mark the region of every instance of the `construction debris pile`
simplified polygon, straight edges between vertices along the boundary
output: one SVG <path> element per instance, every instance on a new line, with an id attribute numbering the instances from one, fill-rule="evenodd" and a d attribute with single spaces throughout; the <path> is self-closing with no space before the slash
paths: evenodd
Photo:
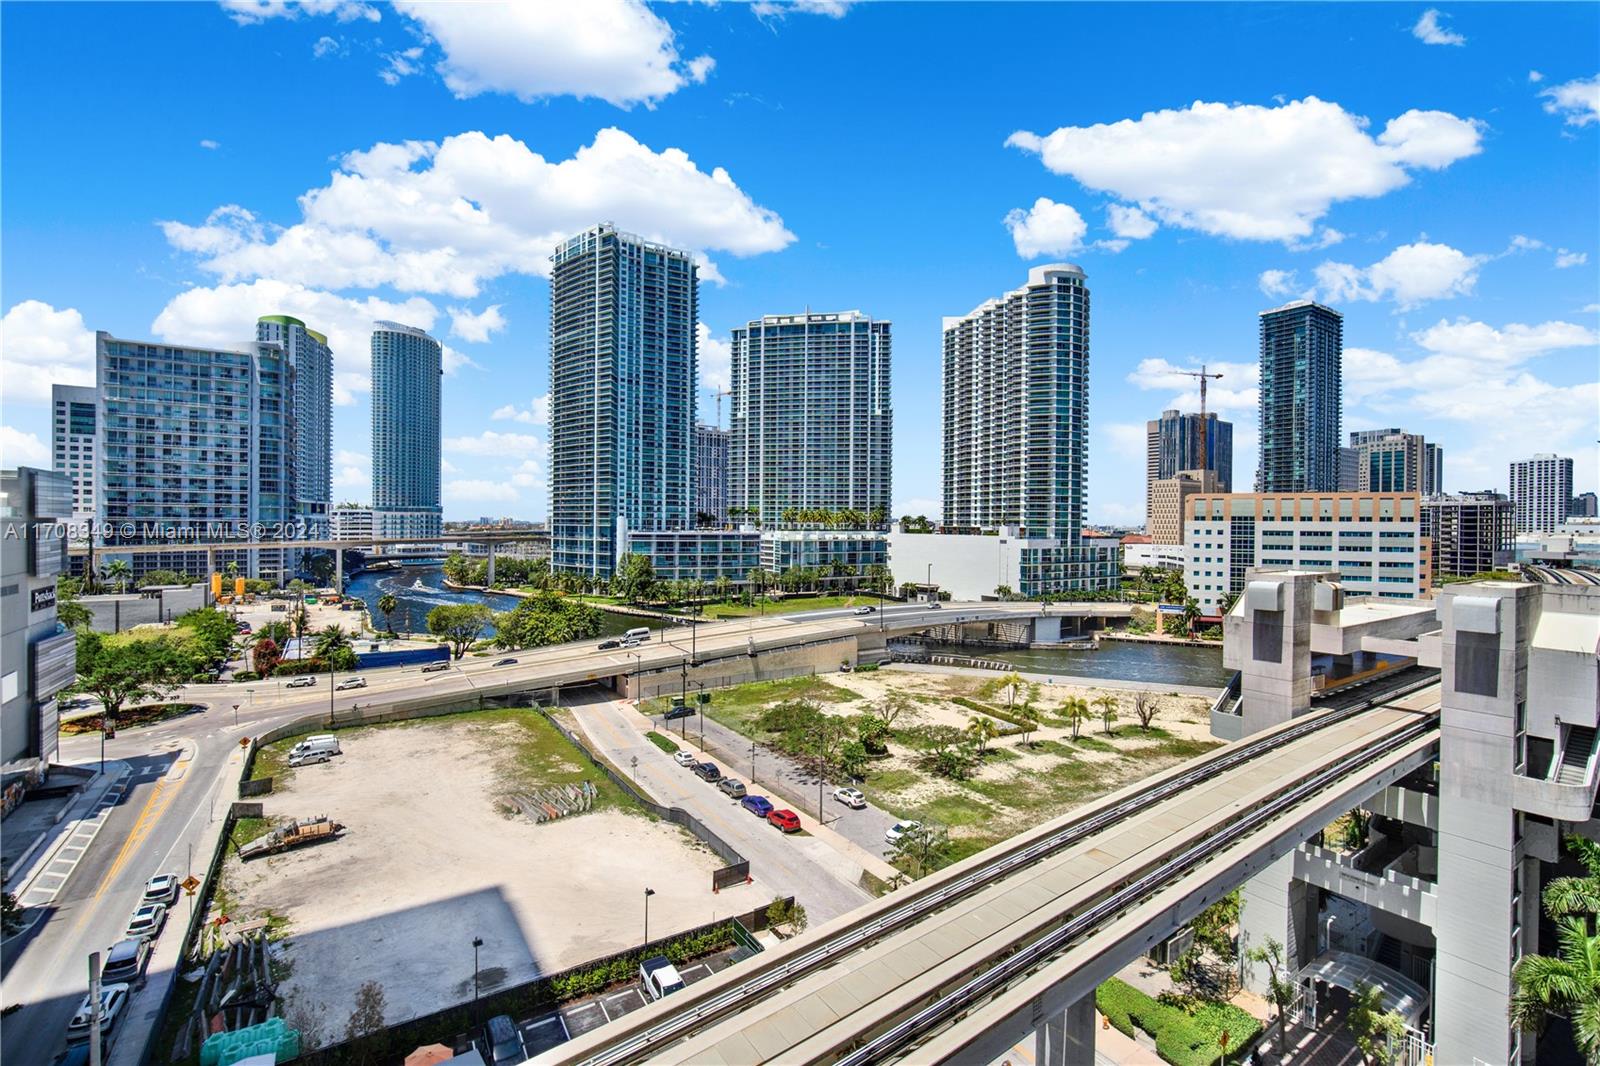
<path id="1" fill-rule="evenodd" d="M 533 793 L 510 794 L 501 800 L 508 813 L 520 813 L 533 819 L 538 824 L 569 816 L 584 813 L 592 809 L 597 792 L 593 783 L 586 780 L 579 784 L 548 787 Z"/>
<path id="2" fill-rule="evenodd" d="M 173 1048 L 173 1061 L 188 1061 L 197 1042 L 201 1048 L 201 1066 L 224 1066 L 251 1055 L 272 1052 L 282 1062 L 299 1054 L 299 1034 L 285 1026 L 282 1018 L 276 1017 L 276 989 L 271 972 L 265 919 L 242 923 L 206 924 L 201 941 L 199 956 L 207 959 L 204 969 L 198 972 L 199 985 L 192 1010 Z"/>
<path id="3" fill-rule="evenodd" d="M 303 845 L 334 839 L 344 830 L 344 826 L 323 815 L 313 818 L 298 820 L 275 829 L 265 835 L 237 848 L 239 857 L 244 860 L 260 857 Z"/>

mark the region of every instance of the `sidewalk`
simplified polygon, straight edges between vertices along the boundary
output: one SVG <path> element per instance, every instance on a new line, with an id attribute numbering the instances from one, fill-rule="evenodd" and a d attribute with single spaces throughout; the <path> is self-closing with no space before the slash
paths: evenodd
<path id="1" fill-rule="evenodd" d="M 41 827 L 33 842 L 25 847 L 8 873 L 5 890 L 14 894 L 25 908 L 38 908 L 52 902 L 98 833 L 110 810 L 121 798 L 130 769 L 124 761 L 107 762 L 105 773 L 96 773 L 82 790 L 59 810 L 52 821 Z M 31 917 L 18 935 L 33 925 Z M 7 827 L 7 837 L 18 830 Z M 17 821 L 15 815 L 7 823 Z"/>
<path id="2" fill-rule="evenodd" d="M 157 942 L 146 969 L 146 982 L 133 996 L 105 1066 L 138 1066 L 145 1058 L 146 1047 L 153 1038 L 184 966 L 181 955 L 189 920 L 189 910 L 181 895 L 174 905 L 170 929 Z M 222 834 L 227 818 L 220 815 L 203 826 L 195 840 L 196 876 L 203 879 Z M 237 780 L 241 771 L 243 750 L 235 748 L 210 786 L 223 792 L 230 802 L 237 797 Z M 160 868 L 168 868 L 172 857 L 185 842 L 185 834 L 181 833 Z M 156 1062 L 168 1061 L 163 1049 L 157 1048 L 149 1059 Z M 210 886 L 202 885 L 193 898 L 196 904 Z M 197 807 L 192 818 L 207 814 L 208 807 Z M 200 856 L 204 856 L 205 870 L 199 868 Z"/>

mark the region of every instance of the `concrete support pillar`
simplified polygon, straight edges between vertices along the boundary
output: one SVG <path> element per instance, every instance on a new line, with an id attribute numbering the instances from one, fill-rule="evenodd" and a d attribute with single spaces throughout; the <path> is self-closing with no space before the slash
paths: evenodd
<path id="1" fill-rule="evenodd" d="M 1245 882 L 1241 889 L 1240 950 L 1242 956 L 1272 940 L 1280 944 L 1286 969 L 1291 972 L 1312 961 L 1319 952 L 1316 923 L 1316 895 L 1312 888 L 1293 877 L 1294 855 L 1291 851 Z M 1267 994 L 1269 974 L 1267 966 L 1246 961 L 1243 970 L 1243 984 L 1260 995 Z"/>
<path id="2" fill-rule="evenodd" d="M 1038 1066 L 1095 1066 L 1095 1011 L 1093 994 L 1084 996 L 1061 1013 L 1040 1023 L 1035 1032 L 1035 1061 Z"/>
<path id="3" fill-rule="evenodd" d="M 341 548 L 335 548 L 333 552 L 335 564 L 335 586 L 336 590 L 342 593 L 344 585 L 343 564 L 343 552 Z"/>
<path id="4" fill-rule="evenodd" d="M 1250 571 L 1238 608 L 1225 619 L 1224 664 L 1241 672 L 1243 732 L 1247 736 L 1309 712 L 1312 692 L 1310 641 L 1315 588 L 1320 580 L 1331 575 L 1310 571 Z"/>
<path id="5" fill-rule="evenodd" d="M 486 585 L 493 586 L 495 579 L 495 546 L 493 542 L 486 544 L 487 550 L 487 562 Z"/>

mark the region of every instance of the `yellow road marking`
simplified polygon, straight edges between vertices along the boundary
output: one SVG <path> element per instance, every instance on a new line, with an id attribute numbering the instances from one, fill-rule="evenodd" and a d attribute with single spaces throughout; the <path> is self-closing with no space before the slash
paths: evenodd
<path id="1" fill-rule="evenodd" d="M 137 845 L 143 841 L 171 804 L 184 782 L 183 777 L 175 781 L 158 780 L 135 822 L 128 836 L 91 899 L 97 900 L 103 895 L 128 859 Z M 82 925 L 93 911 L 93 907 L 85 909 L 77 925 Z M 182 766 L 191 760 L 181 760 L 178 765 Z"/>

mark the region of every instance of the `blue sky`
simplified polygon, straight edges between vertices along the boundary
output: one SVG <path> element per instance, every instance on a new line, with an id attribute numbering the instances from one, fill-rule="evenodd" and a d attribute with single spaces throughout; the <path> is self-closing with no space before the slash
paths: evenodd
<path id="1" fill-rule="evenodd" d="M 857 308 L 894 323 L 895 511 L 938 514 L 940 322 L 1023 283 L 1030 265 L 1069 260 L 1086 268 L 1093 297 L 1088 515 L 1099 522 L 1143 521 L 1143 421 L 1196 399 L 1174 370 L 1221 365 L 1213 404 L 1236 423 L 1235 484 L 1248 487 L 1255 463 L 1256 312 L 1308 293 L 1345 312 L 1347 430 L 1397 424 L 1443 444 L 1447 489 L 1505 488 L 1507 459 L 1550 450 L 1575 457 L 1579 490 L 1595 488 L 1600 324 L 1600 9 L 1593 5 L 1426 5 L 672 4 L 369 4 L 352 0 L 0 5 L 0 250 L 5 265 L 0 427 L 5 463 L 48 463 L 48 383 L 93 381 L 93 331 L 219 345 L 249 337 L 258 314 L 289 312 L 332 335 L 336 348 L 335 495 L 365 501 L 370 438 L 366 329 L 380 315 L 430 328 L 449 348 L 444 403 L 446 517 L 545 516 L 543 396 L 548 392 L 547 254 L 555 239 L 601 219 L 702 253 L 702 380 L 725 381 L 728 330 L 760 314 Z"/>

